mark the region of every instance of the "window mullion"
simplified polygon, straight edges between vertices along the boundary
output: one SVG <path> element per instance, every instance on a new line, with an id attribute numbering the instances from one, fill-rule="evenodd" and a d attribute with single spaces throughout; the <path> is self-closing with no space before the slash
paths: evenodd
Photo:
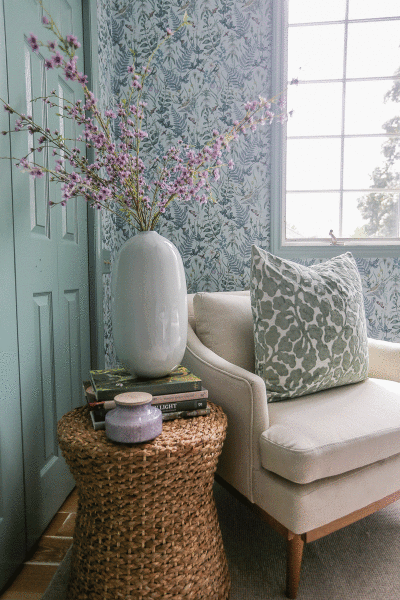
<path id="1" fill-rule="evenodd" d="M 346 10 L 344 26 L 344 41 L 343 64 L 343 76 L 342 99 L 342 112 L 341 135 L 341 148 L 340 171 L 340 186 L 339 209 L 339 228 L 338 237 L 342 237 L 343 227 L 343 207 L 344 159 L 345 120 L 346 106 L 346 86 L 347 64 L 347 55 L 348 33 L 349 0 L 346 0 Z"/>

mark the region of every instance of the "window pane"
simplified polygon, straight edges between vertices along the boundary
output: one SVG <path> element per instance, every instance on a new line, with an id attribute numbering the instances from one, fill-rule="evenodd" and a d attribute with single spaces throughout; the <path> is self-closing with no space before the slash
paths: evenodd
<path id="1" fill-rule="evenodd" d="M 287 136 L 310 135 L 341 135 L 341 121 L 342 83 L 336 83 L 322 84 L 318 83 L 316 84 L 302 84 L 289 86 L 288 91 L 288 110 L 294 110 L 293 116 L 288 121 Z"/>
<path id="2" fill-rule="evenodd" d="M 382 17 L 387 17 L 400 16 L 400 5 L 399 0 L 379 0 L 379 2 L 376 0 L 350 0 L 349 5 L 349 19 L 377 18 Z"/>
<path id="3" fill-rule="evenodd" d="M 345 139 L 344 146 L 344 189 L 350 190 L 365 189 L 375 186 L 378 187 L 398 187 L 398 184 L 390 183 L 386 186 L 384 177 L 379 177 L 379 185 L 376 178 L 374 182 L 373 174 L 374 170 L 378 168 L 384 170 L 387 160 L 383 154 L 383 150 L 389 151 L 393 154 L 396 149 L 398 150 L 399 138 L 372 137 L 370 138 L 361 138 Z M 390 171 L 393 175 L 400 170 L 397 161 Z"/>
<path id="4" fill-rule="evenodd" d="M 340 185 L 340 150 L 341 148 L 340 139 L 331 139 L 305 140 L 289 139 L 287 142 L 287 179 L 286 186 L 288 190 L 296 191 L 307 190 L 332 190 L 339 189 Z"/>
<path id="5" fill-rule="evenodd" d="M 343 214 L 342 237 L 351 238 L 361 238 L 368 237 L 364 227 L 368 222 L 368 220 L 364 219 L 359 209 L 357 208 L 358 200 L 362 196 L 362 192 L 357 192 L 353 193 L 343 193 Z"/>
<path id="6" fill-rule="evenodd" d="M 400 116 L 400 104 L 389 101 L 385 103 L 384 100 L 385 95 L 393 86 L 393 81 L 378 81 L 358 82 L 348 82 L 346 89 L 346 109 L 345 134 L 352 134 L 380 133 L 385 132 L 383 125 L 390 119 L 396 116 Z"/>
<path id="7" fill-rule="evenodd" d="M 321 0 L 289 0 L 289 23 L 301 23 L 310 22 L 329 21 L 342 20 L 345 18 L 346 2 L 345 0 L 335 0 L 334 2 L 330 2 Z"/>
<path id="8" fill-rule="evenodd" d="M 343 77 L 344 26 L 345 25 L 323 25 L 319 26 L 313 26 L 289 28 L 288 57 L 288 68 L 289 80 L 295 77 L 301 80 L 338 79 Z"/>
<path id="9" fill-rule="evenodd" d="M 286 209 L 287 239 L 292 239 L 297 235 L 298 237 L 317 238 L 329 238 L 329 232 L 332 228 L 336 233 L 339 229 L 339 193 L 310 193 L 306 194 L 298 193 L 286 193 Z"/>
<path id="10" fill-rule="evenodd" d="M 350 23 L 348 29 L 348 47 L 347 78 L 358 77 L 392 76 L 400 66 L 400 22 L 396 21 L 384 21 L 380 22 L 360 23 Z"/>
<path id="11" fill-rule="evenodd" d="M 400 194 L 387 193 L 383 192 L 366 194 L 361 192 L 345 193 L 343 197 L 343 237 L 365 238 L 366 237 L 383 237 L 394 238 L 399 236 Z"/>

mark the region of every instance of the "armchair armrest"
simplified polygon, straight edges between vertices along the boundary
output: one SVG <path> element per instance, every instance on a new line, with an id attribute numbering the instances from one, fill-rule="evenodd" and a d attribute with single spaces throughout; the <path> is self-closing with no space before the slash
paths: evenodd
<path id="1" fill-rule="evenodd" d="M 368 338 L 369 358 L 369 377 L 381 379 L 385 379 L 400 382 L 400 343 L 396 343 Z"/>
<path id="2" fill-rule="evenodd" d="M 221 406 L 227 415 L 228 421 L 227 435 L 218 466 L 218 473 L 253 503 L 252 490 L 253 469 L 260 469 L 259 446 L 259 438 L 261 434 L 269 426 L 268 409 L 265 382 L 258 376 L 221 358 L 201 343 L 189 324 L 186 352 L 182 362 L 186 366 L 202 379 L 203 385 L 209 392 L 209 400 Z"/>

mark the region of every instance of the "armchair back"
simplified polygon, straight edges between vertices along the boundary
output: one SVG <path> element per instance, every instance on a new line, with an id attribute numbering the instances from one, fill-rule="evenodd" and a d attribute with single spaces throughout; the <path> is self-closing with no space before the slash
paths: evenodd
<path id="1" fill-rule="evenodd" d="M 255 368 L 253 322 L 250 299 L 250 294 L 248 290 L 231 292 L 200 293 L 188 296 L 189 322 L 201 342 L 213 352 L 230 363 L 254 374 Z"/>

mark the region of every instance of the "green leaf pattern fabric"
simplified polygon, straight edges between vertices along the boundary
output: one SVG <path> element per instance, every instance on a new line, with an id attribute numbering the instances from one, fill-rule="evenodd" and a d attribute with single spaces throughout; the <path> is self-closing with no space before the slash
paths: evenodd
<path id="1" fill-rule="evenodd" d="M 361 281 L 356 263 L 350 252 L 338 256 L 324 262 L 307 267 L 275 256 L 253 245 L 252 249 L 250 290 L 254 329 L 256 373 L 265 380 L 269 402 L 292 398 L 329 388 L 357 382 L 368 378 L 368 353 L 367 332 Z"/>

